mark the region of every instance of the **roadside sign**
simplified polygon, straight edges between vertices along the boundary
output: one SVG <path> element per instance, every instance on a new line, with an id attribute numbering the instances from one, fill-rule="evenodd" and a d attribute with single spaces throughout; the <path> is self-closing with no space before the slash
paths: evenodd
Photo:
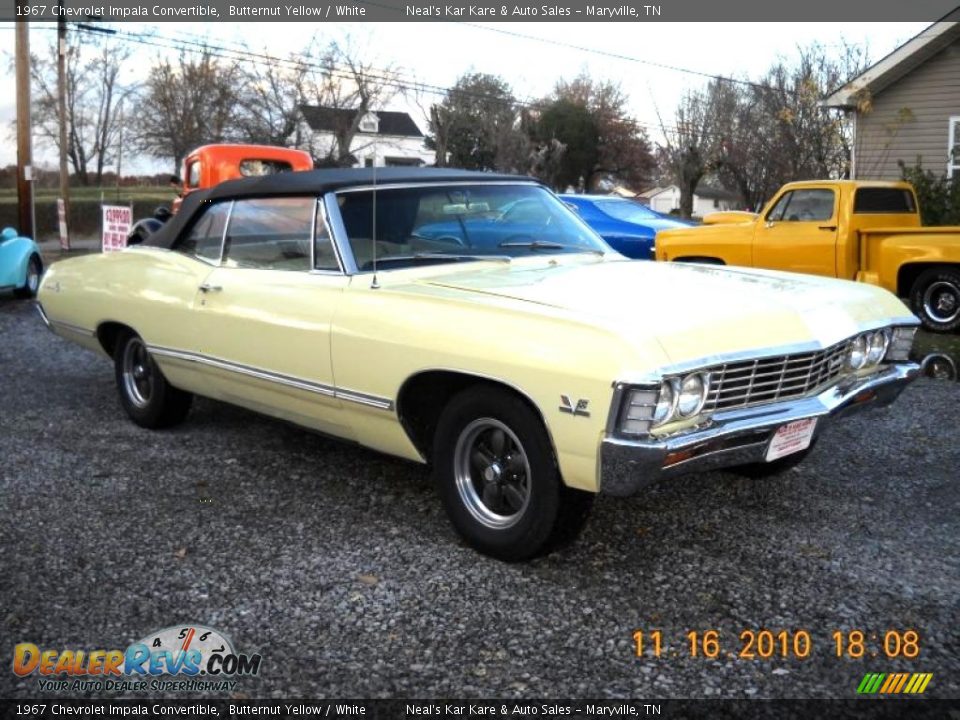
<path id="1" fill-rule="evenodd" d="M 126 247 L 128 235 L 132 225 L 132 207 L 128 206 L 102 205 L 102 251 L 107 252 L 120 250 Z"/>
<path id="2" fill-rule="evenodd" d="M 63 198 L 57 198 L 57 207 L 59 234 L 60 245 L 61 249 L 66 251 L 70 249 L 65 202 Z"/>

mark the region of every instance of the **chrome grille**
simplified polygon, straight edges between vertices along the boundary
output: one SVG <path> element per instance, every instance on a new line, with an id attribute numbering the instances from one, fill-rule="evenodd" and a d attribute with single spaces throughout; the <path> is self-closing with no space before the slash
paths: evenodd
<path id="1" fill-rule="evenodd" d="M 704 411 L 713 411 L 739 408 L 786 399 L 801 397 L 835 382 L 847 372 L 845 362 L 849 341 L 845 341 L 824 350 L 742 361 L 713 366 L 705 369 L 710 373 L 710 387 Z"/>

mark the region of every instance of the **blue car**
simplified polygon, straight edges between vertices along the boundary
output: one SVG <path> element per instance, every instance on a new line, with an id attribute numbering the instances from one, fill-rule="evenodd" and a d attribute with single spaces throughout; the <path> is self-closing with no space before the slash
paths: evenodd
<path id="1" fill-rule="evenodd" d="M 7 227 L 0 234 L 0 291 L 12 290 L 17 297 L 28 298 L 36 295 L 43 269 L 40 251 L 36 243 L 30 238 L 19 236 L 15 229 Z"/>
<path id="2" fill-rule="evenodd" d="M 635 259 L 651 259 L 655 235 L 660 230 L 689 226 L 694 224 L 658 213 L 635 201 L 614 196 L 561 194 L 560 198 L 577 212 L 583 220 L 603 238 L 611 247 L 624 256 Z"/>

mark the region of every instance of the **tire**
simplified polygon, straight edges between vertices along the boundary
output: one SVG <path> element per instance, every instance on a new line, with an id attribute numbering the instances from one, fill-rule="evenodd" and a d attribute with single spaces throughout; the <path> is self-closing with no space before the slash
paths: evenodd
<path id="1" fill-rule="evenodd" d="M 43 271 L 43 266 L 40 257 L 34 253 L 29 258 L 24 286 L 20 288 L 15 289 L 14 293 L 16 297 L 26 299 L 35 297 L 37 293 Z"/>
<path id="2" fill-rule="evenodd" d="M 193 395 L 170 385 L 150 355 L 143 340 L 133 333 L 121 337 L 117 343 L 114 354 L 115 374 L 121 404 L 131 419 L 139 426 L 150 429 L 167 428 L 182 422 L 189 411 Z"/>
<path id="3" fill-rule="evenodd" d="M 941 266 L 926 270 L 918 277 L 910 291 L 911 306 L 917 316 L 921 319 L 923 326 L 929 330 L 942 333 L 956 331 L 960 326 L 960 269 L 949 266 Z"/>
<path id="4" fill-rule="evenodd" d="M 815 446 L 811 445 L 807 449 L 778 459 L 771 462 L 761 462 L 738 466 L 730 468 L 728 472 L 754 479 L 763 479 L 777 476 L 789 470 L 803 462 Z"/>
<path id="5" fill-rule="evenodd" d="M 434 473 L 441 499 L 454 528 L 472 547 L 485 554 L 506 561 L 519 561 L 529 559 L 575 539 L 586 522 L 594 497 L 592 493 L 567 488 L 562 481 L 549 438 L 538 414 L 520 397 L 503 389 L 487 386 L 474 386 L 455 396 L 441 412 L 434 440 Z"/>

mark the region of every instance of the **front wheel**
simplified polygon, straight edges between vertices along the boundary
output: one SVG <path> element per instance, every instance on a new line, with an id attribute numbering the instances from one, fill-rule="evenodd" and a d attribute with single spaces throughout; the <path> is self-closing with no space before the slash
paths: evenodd
<path id="1" fill-rule="evenodd" d="M 953 267 L 944 266 L 929 269 L 922 273 L 913 284 L 910 296 L 912 308 L 927 329 L 936 332 L 951 332 L 960 328 L 960 270 Z"/>
<path id="2" fill-rule="evenodd" d="M 142 427 L 153 429 L 165 428 L 178 424 L 186 417 L 192 402 L 192 395 L 170 385 L 151 356 L 143 340 L 137 335 L 129 334 L 118 341 L 114 354 L 116 381 L 122 405 L 131 419 Z"/>
<path id="3" fill-rule="evenodd" d="M 43 270 L 42 261 L 38 255 L 34 254 L 29 257 L 25 278 L 24 285 L 14 291 L 16 297 L 23 298 L 31 298 L 36 296 L 39 286 Z"/>
<path id="4" fill-rule="evenodd" d="M 593 499 L 592 493 L 570 489 L 563 485 L 548 436 L 540 418 L 522 398 L 499 388 L 479 386 L 464 391 L 451 400 L 440 417 L 434 445 L 435 476 L 442 501 L 455 529 L 468 543 L 479 551 L 502 560 L 515 561 L 529 559 L 575 537 L 585 524 Z"/>

